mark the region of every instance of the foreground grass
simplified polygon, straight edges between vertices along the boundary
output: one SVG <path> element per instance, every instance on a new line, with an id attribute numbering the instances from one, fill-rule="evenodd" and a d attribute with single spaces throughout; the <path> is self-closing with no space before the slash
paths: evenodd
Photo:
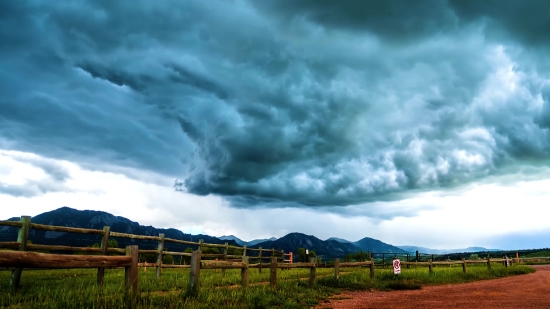
<path id="1" fill-rule="evenodd" d="M 156 280 L 154 268 L 145 272 L 140 271 L 139 288 L 141 293 L 137 300 L 136 308 L 308 308 L 344 289 L 350 290 L 367 290 L 418 289 L 425 285 L 460 283 L 534 272 L 533 268 L 520 265 L 507 268 L 501 265 L 493 265 L 491 272 L 484 266 L 470 266 L 467 273 L 463 273 L 461 267 L 436 267 L 431 275 L 426 268 L 404 269 L 399 278 L 395 278 L 390 269 L 377 269 L 375 278 L 370 279 L 368 269 L 344 268 L 338 281 L 332 277 L 333 269 L 317 269 L 318 282 L 310 288 L 307 280 L 297 280 L 301 278 L 307 278 L 310 272 L 306 269 L 298 269 L 278 272 L 278 285 L 275 290 L 261 283 L 269 281 L 269 273 L 267 269 L 260 275 L 255 269 L 250 271 L 250 288 L 244 289 L 234 286 L 240 284 L 240 270 L 228 270 L 225 278 L 211 270 L 201 270 L 201 293 L 197 299 L 186 297 L 189 277 L 189 270 L 164 270 L 161 280 Z M 102 289 L 95 285 L 95 270 L 52 270 L 48 271 L 23 271 L 20 292 L 14 295 L 7 292 L 8 288 L 10 272 L 4 271 L 0 272 L 0 308 L 127 308 L 124 298 L 123 282 L 124 274 L 122 270 L 107 270 L 105 278 L 105 285 Z"/>

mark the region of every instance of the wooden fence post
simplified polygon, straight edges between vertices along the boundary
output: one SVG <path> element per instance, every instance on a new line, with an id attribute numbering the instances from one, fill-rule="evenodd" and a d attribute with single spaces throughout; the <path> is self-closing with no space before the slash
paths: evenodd
<path id="1" fill-rule="evenodd" d="M 271 260 L 270 279 L 270 285 L 273 289 L 274 288 L 276 287 L 277 279 L 276 281 L 277 273 L 277 258 L 274 256 L 272 256 Z"/>
<path id="2" fill-rule="evenodd" d="M 334 263 L 334 278 L 337 280 L 339 280 L 339 266 L 340 260 L 339 258 L 335 258 Z"/>
<path id="3" fill-rule="evenodd" d="M 369 264 L 370 272 L 370 278 L 374 278 L 375 275 L 374 270 L 374 259 L 371 257 L 370 261 L 372 262 Z"/>
<path id="4" fill-rule="evenodd" d="M 201 256 L 201 251 L 194 251 L 192 252 L 191 261 L 190 276 L 189 287 L 189 291 L 188 293 L 193 297 L 197 297 L 199 293 L 200 285 L 200 278 Z"/>
<path id="5" fill-rule="evenodd" d="M 241 268 L 241 272 L 242 286 L 244 288 L 248 287 L 249 279 L 249 256 L 243 256 L 242 258 L 242 262 L 245 264 L 243 268 Z"/>
<path id="6" fill-rule="evenodd" d="M 138 292 L 138 245 L 126 246 L 126 255 L 131 257 L 132 259 L 131 265 L 125 267 L 125 289 L 127 297 L 130 299 L 132 304 L 133 304 L 137 296 Z"/>
<path id="7" fill-rule="evenodd" d="M 410 262 L 410 255 L 411 254 L 407 253 L 407 262 Z M 410 265 L 408 263 L 406 267 L 408 269 L 410 269 Z"/>
<path id="8" fill-rule="evenodd" d="M 432 273 L 433 271 L 433 266 L 432 262 L 433 264 L 433 259 L 429 259 L 429 273 Z"/>
<path id="9" fill-rule="evenodd" d="M 104 226 L 103 231 L 103 236 L 101 242 L 101 255 L 107 255 L 108 244 L 110 231 L 110 227 L 108 226 Z M 99 286 L 103 286 L 104 282 L 104 276 L 105 268 L 98 268 L 97 277 L 97 283 Z"/>
<path id="10" fill-rule="evenodd" d="M 491 257 L 487 256 L 487 266 L 488 270 L 491 270 L 491 263 L 490 258 Z"/>
<path id="11" fill-rule="evenodd" d="M 204 241 L 202 240 L 204 239 L 200 239 L 199 242 L 199 246 L 198 250 L 202 253 L 202 249 Z"/>
<path id="12" fill-rule="evenodd" d="M 259 250 L 259 264 L 260 262 L 259 269 L 259 273 L 262 273 L 262 262 L 263 264 L 262 255 L 262 248 L 260 245 Z"/>
<path id="13" fill-rule="evenodd" d="M 243 247 L 243 254 L 242 255 L 243 257 L 246 256 L 246 249 L 247 251 L 246 246 L 245 244 Z"/>
<path id="14" fill-rule="evenodd" d="M 310 259 L 310 263 L 314 264 L 313 265 L 310 269 L 310 285 L 312 286 L 315 284 L 316 280 L 316 259 L 315 257 L 311 257 Z"/>
<path id="15" fill-rule="evenodd" d="M 463 266 L 463 272 L 466 273 L 467 271 L 466 261 L 465 258 L 462 258 Z"/>
<path id="16" fill-rule="evenodd" d="M 156 275 L 157 279 L 159 279 L 161 275 L 162 269 L 161 271 L 162 265 L 162 261 L 164 246 L 164 241 L 165 235 L 164 233 L 160 233 L 159 236 L 160 238 L 158 242 L 158 255 L 157 262 Z"/>
<path id="17" fill-rule="evenodd" d="M 17 242 L 20 244 L 19 251 L 26 251 L 29 231 L 30 226 L 31 222 L 31 216 L 21 216 L 19 221 L 23 224 L 19 229 L 18 233 Z M 17 268 L 12 271 L 10 282 L 10 288 L 12 292 L 16 292 L 18 290 L 22 273 L 23 268 Z"/>
<path id="18" fill-rule="evenodd" d="M 228 251 L 228 242 L 225 242 L 224 255 L 224 261 L 228 260 L 227 259 Z M 226 268 L 222 269 L 222 275 L 225 279 L 226 273 L 226 269 L 224 269 Z"/>

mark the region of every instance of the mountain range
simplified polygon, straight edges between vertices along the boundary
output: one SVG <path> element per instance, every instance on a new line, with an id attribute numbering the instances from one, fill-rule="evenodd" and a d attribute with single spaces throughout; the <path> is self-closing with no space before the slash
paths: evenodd
<path id="1" fill-rule="evenodd" d="M 500 249 L 489 249 L 482 247 L 469 247 L 461 249 L 434 249 L 422 247 L 414 246 L 396 246 L 403 250 L 410 253 L 414 253 L 417 251 L 421 253 L 432 254 L 446 254 L 459 253 L 482 252 L 490 252 L 503 251 Z"/>
<path id="2" fill-rule="evenodd" d="M 66 207 L 61 208 L 32 217 L 31 221 L 35 223 L 49 225 L 96 229 L 101 229 L 105 226 L 110 226 L 111 231 L 131 234 L 156 236 L 163 232 L 167 238 L 182 240 L 197 241 L 202 238 L 205 243 L 223 244 L 227 242 L 231 245 L 247 246 L 253 248 L 273 248 L 287 252 L 294 251 L 301 247 L 315 251 L 318 256 L 326 258 L 340 257 L 362 250 L 362 251 L 392 253 L 406 253 L 418 250 L 422 253 L 437 253 L 432 249 L 410 246 L 397 247 L 372 238 L 366 237 L 354 242 L 339 238 L 333 237 L 326 240 L 322 240 L 312 235 L 307 235 L 300 233 L 290 233 L 280 238 L 258 239 L 250 241 L 244 241 L 233 235 L 217 237 L 202 234 L 196 235 L 187 234 L 177 229 L 164 229 L 141 225 L 126 218 L 99 211 L 86 210 L 82 211 Z M 96 235 L 78 234 L 36 230 L 30 229 L 29 238 L 35 244 L 76 246 L 85 247 L 101 241 L 100 237 Z M 120 238 L 116 238 L 120 247 L 137 244 L 144 249 L 156 249 L 157 241 L 148 241 Z M 15 241 L 17 237 L 17 228 L 0 226 L 0 241 Z M 170 251 L 182 251 L 189 246 L 180 244 L 166 243 L 165 247 Z M 476 251 L 485 251 L 485 248 L 476 248 Z M 20 218 L 11 218 L 12 221 L 18 221 Z M 460 252 L 472 251 L 464 249 Z M 448 250 L 443 253 L 452 252 Z"/>
<path id="3" fill-rule="evenodd" d="M 217 238 L 224 240 L 234 240 L 238 245 L 243 246 L 249 246 L 247 247 L 253 246 L 266 241 L 273 241 L 278 239 L 276 237 L 272 237 L 268 239 L 255 239 L 251 241 L 244 241 L 233 235 L 225 235 Z"/>

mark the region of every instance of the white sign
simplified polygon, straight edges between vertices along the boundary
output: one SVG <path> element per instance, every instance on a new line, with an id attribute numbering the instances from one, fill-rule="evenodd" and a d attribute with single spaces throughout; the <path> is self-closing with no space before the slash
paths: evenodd
<path id="1" fill-rule="evenodd" d="M 394 275 L 397 275 L 401 273 L 401 266 L 400 261 L 399 259 L 395 259 L 394 261 L 393 259 L 393 263 Z"/>
<path id="2" fill-rule="evenodd" d="M 309 252 L 307 248 L 306 251 L 306 255 L 310 253 Z"/>

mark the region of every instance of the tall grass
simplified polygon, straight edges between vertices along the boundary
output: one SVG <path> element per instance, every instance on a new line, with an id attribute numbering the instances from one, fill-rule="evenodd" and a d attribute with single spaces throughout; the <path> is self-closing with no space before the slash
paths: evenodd
<path id="1" fill-rule="evenodd" d="M 429 273 L 427 268 L 403 269 L 403 273 L 397 279 L 389 269 L 377 269 L 375 278 L 370 279 L 368 269 L 344 268 L 338 281 L 333 278 L 333 269 L 317 269 L 318 280 L 316 285 L 310 287 L 307 280 L 298 280 L 309 276 L 309 269 L 297 269 L 285 271 L 278 271 L 278 285 L 276 290 L 264 285 L 269 279 L 269 272 L 266 268 L 262 274 L 258 274 L 257 270 L 251 268 L 249 278 L 251 286 L 245 289 L 240 287 L 240 270 L 227 270 L 226 277 L 211 270 L 201 270 L 201 291 L 196 299 L 187 297 L 189 270 L 181 270 L 170 269 L 164 270 L 160 280 L 156 279 L 154 269 L 139 273 L 139 294 L 135 308 L 308 308 L 343 289 L 363 290 L 368 289 L 384 290 L 399 289 L 416 289 L 426 285 L 457 283 L 488 279 L 533 272 L 532 268 L 519 265 L 507 268 L 501 265 L 493 265 L 491 272 L 483 266 L 470 266 L 467 273 L 462 273 L 462 267 L 435 267 L 433 273 Z M 86 270 L 69 270 L 23 271 L 20 292 L 13 295 L 7 292 L 8 288 L 10 272 L 4 271 L 0 272 L 0 307 L 15 308 L 126 308 L 123 285 L 125 273 L 121 270 L 106 270 L 105 286 L 101 288 L 95 285 L 95 269 Z"/>

